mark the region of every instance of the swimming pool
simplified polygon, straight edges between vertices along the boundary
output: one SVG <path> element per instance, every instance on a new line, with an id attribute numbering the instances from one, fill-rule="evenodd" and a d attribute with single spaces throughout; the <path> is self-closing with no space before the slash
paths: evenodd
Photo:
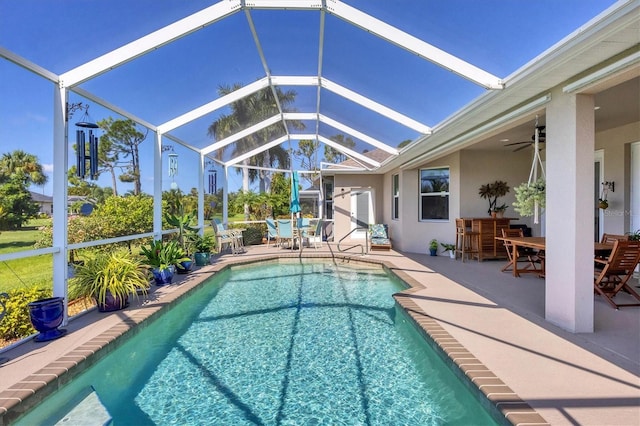
<path id="1" fill-rule="evenodd" d="M 69 401 L 92 385 L 117 424 L 170 424 L 391 424 L 395 425 L 464 424 L 496 424 L 493 419 L 417 332 L 396 305 L 391 295 L 405 288 L 401 282 L 390 277 L 378 266 L 341 266 L 328 262 L 312 263 L 280 262 L 238 267 L 217 275 L 199 289 L 20 420 L 20 424 L 55 423 L 68 408 Z"/>

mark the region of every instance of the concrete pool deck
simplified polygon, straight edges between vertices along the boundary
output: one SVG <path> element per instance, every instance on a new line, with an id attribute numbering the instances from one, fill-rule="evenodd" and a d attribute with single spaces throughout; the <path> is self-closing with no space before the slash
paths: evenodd
<path id="1" fill-rule="evenodd" d="M 335 254 L 337 263 L 355 260 L 382 262 L 390 269 L 415 287 L 397 298 L 423 328 L 430 330 L 434 338 L 491 401 L 498 404 L 512 424 L 640 425 L 640 308 L 628 308 L 615 311 L 597 297 L 595 305 L 596 333 L 572 334 L 544 321 L 544 281 L 533 277 L 515 278 L 499 271 L 503 262 L 460 262 L 441 256 L 434 257 L 390 251 L 375 251 L 363 257 L 355 253 L 339 259 L 335 246 L 324 243 L 322 249 L 305 248 L 302 253 L 274 247 L 250 246 L 247 253 L 237 256 L 226 255 L 215 258 L 213 264 L 185 276 L 172 285 L 155 289 L 148 299 L 139 301 L 123 311 L 107 314 L 92 311 L 69 322 L 67 336 L 50 342 L 40 343 L 30 340 L 0 353 L 0 426 L 6 424 L 65 381 L 69 369 L 81 369 L 93 363 L 91 355 L 102 347 L 108 353 L 111 349 L 110 342 L 164 306 L 175 302 L 204 279 L 229 264 L 278 257 L 329 257 Z"/>

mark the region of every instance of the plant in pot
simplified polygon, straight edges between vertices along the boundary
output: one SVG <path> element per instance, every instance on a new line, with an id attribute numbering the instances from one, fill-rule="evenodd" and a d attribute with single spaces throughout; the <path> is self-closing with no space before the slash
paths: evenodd
<path id="1" fill-rule="evenodd" d="M 163 242 L 162 240 L 155 240 L 147 246 L 141 246 L 141 254 L 145 256 L 147 265 L 151 268 L 156 285 L 160 286 L 172 283 L 174 272 L 176 268 L 182 268 L 181 262 L 190 260 L 176 241 Z"/>
<path id="2" fill-rule="evenodd" d="M 455 250 L 456 248 L 454 244 L 446 243 L 441 243 L 442 248 L 443 246 L 443 251 L 444 253 L 449 252 L 449 254 L 450 258 L 455 259 Z"/>
<path id="3" fill-rule="evenodd" d="M 107 312 L 122 309 L 129 305 L 129 295 L 146 294 L 149 286 L 149 279 L 144 265 L 138 259 L 132 259 L 128 251 L 116 251 L 114 252 L 98 252 L 92 257 L 88 257 L 83 264 L 78 266 L 74 277 L 69 280 L 69 295 L 71 300 L 82 298 L 93 298 L 96 302 L 100 312 Z"/>
<path id="4" fill-rule="evenodd" d="M 629 236 L 629 240 L 634 241 L 640 241 L 640 229 L 637 230 L 632 232 L 630 232 L 628 234 Z"/>
<path id="5" fill-rule="evenodd" d="M 429 244 L 429 249 L 431 257 L 432 256 L 437 256 L 438 245 L 438 241 L 436 239 L 432 239 Z"/>
<path id="6" fill-rule="evenodd" d="M 210 264 L 210 254 L 213 248 L 214 244 L 214 240 L 213 235 L 209 234 L 205 235 L 201 235 L 195 232 L 189 235 L 190 244 L 193 247 L 195 262 L 197 266 L 204 266 Z"/>
<path id="7" fill-rule="evenodd" d="M 531 183 L 525 182 L 514 188 L 516 201 L 513 203 L 514 209 L 517 212 L 522 216 L 533 216 L 535 213 L 536 204 L 538 208 L 545 208 L 546 192 L 546 184 L 544 179 L 541 178 L 536 181 Z"/>
<path id="8" fill-rule="evenodd" d="M 181 202 L 178 201 L 175 207 L 176 213 L 166 213 L 164 216 L 166 222 L 170 225 L 178 229 L 178 244 L 188 257 L 190 253 L 189 247 L 190 246 L 188 237 L 189 233 L 193 233 L 197 232 L 199 228 L 190 226 L 191 224 L 197 217 L 195 212 L 189 213 L 184 213 L 184 208 Z M 181 267 L 177 269 L 178 273 L 186 273 L 190 271 L 193 261 L 190 259 L 180 263 Z"/>
<path id="9" fill-rule="evenodd" d="M 479 189 L 479 194 L 483 199 L 487 199 L 489 203 L 488 213 L 495 218 L 499 213 L 503 214 L 508 205 L 504 204 L 497 206 L 498 198 L 505 196 L 510 190 L 510 189 L 506 182 L 497 179 L 495 182 L 483 185 Z"/>

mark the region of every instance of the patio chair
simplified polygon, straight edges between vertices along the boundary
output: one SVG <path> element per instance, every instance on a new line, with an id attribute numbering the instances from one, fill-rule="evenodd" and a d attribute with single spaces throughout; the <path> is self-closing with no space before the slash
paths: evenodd
<path id="1" fill-rule="evenodd" d="M 616 310 L 623 306 L 640 306 L 640 303 L 616 303 L 613 299 L 620 291 L 624 291 L 628 293 L 637 300 L 640 301 L 640 296 L 628 283 L 634 272 L 634 270 L 640 261 L 640 241 L 632 241 L 616 240 L 612 251 L 610 255 L 607 259 L 595 259 L 597 267 L 594 272 L 594 289 L 596 293 L 604 297 L 607 302 Z"/>
<path id="2" fill-rule="evenodd" d="M 320 247 L 322 247 L 322 240 L 323 220 L 319 219 L 316 223 L 311 226 L 306 233 L 305 238 L 306 236 L 310 245 L 312 238 L 313 240 L 314 248 L 318 249 L 318 242 Z"/>
<path id="3" fill-rule="evenodd" d="M 602 237 L 600 242 L 604 244 L 613 244 L 617 241 L 629 241 L 629 235 L 625 235 L 611 234 L 603 233 Z M 607 259 L 611 251 L 607 251 L 602 253 L 596 252 L 596 258 L 603 259 Z"/>
<path id="4" fill-rule="evenodd" d="M 292 222 L 290 219 L 277 219 L 276 224 L 277 222 L 278 240 L 281 244 L 286 241 L 291 249 L 294 245 L 294 238 Z"/>
<path id="5" fill-rule="evenodd" d="M 529 269 L 537 271 L 539 273 L 544 274 L 544 252 L 523 247 L 518 250 L 516 259 L 513 258 L 513 244 L 508 241 L 504 241 L 504 245 L 506 250 L 509 261 L 501 270 L 503 272 L 511 270 L 513 267 L 517 267 L 517 262 L 524 262 L 528 264 L 523 268 L 517 268 L 520 269 L 524 269 L 525 271 Z M 515 237 L 523 237 L 524 233 L 522 229 L 518 228 L 514 229 L 507 229 L 503 228 L 501 231 L 504 238 Z"/>
<path id="6" fill-rule="evenodd" d="M 215 218 L 213 220 L 213 229 L 221 252 L 223 246 L 226 245 L 234 255 L 244 252 L 244 248 L 242 234 L 242 230 L 228 229 L 219 219 Z"/>
<path id="7" fill-rule="evenodd" d="M 275 240 L 274 246 L 278 246 L 280 244 L 278 236 L 278 231 L 276 225 L 276 224 L 272 218 L 266 218 L 265 220 L 267 227 L 268 232 L 267 235 L 267 247 L 269 247 L 269 244 L 271 240 Z"/>
<path id="8" fill-rule="evenodd" d="M 388 229 L 388 225 L 384 224 L 369 224 L 370 244 L 370 250 L 390 250 L 392 247 L 391 240 L 389 237 Z"/>

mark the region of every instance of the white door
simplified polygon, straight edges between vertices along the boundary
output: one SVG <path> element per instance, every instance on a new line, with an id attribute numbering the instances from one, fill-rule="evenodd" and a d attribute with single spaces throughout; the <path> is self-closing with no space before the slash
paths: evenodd
<path id="1" fill-rule="evenodd" d="M 373 215 L 372 192 L 371 190 L 352 190 L 351 195 L 351 223 L 350 230 L 353 230 L 357 228 L 365 228 L 363 229 L 358 229 L 351 234 L 351 238 L 358 239 L 364 239 L 369 224 L 373 223 Z"/>

